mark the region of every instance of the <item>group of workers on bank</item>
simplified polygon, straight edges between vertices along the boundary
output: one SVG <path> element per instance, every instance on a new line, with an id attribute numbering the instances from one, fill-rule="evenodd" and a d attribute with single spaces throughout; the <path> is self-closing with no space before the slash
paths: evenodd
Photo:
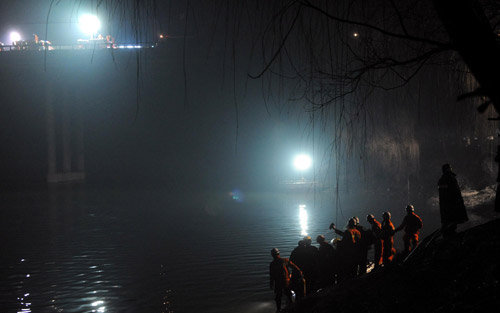
<path id="1" fill-rule="evenodd" d="M 404 247 L 401 255 L 405 256 L 418 246 L 420 230 L 423 226 L 422 220 L 415 212 L 414 206 L 410 204 L 405 207 L 406 215 L 400 225 L 396 228 L 391 220 L 391 213 L 387 211 L 382 214 L 382 222 L 378 221 L 372 213 L 365 218 L 371 227 L 366 228 L 360 225 L 359 217 L 350 218 L 345 230 L 338 229 L 335 224 L 331 223 L 329 228 L 342 238 L 333 240 L 333 245 L 327 242 L 324 235 L 317 236 L 316 241 L 320 247 L 313 246 L 311 236 L 306 236 L 298 242 L 298 246 L 291 252 L 290 258 L 282 258 L 277 247 L 270 250 L 273 260 L 270 265 L 270 287 L 274 289 L 277 311 L 280 311 L 283 293 L 291 303 L 293 290 L 296 300 L 319 289 L 334 285 L 367 272 L 368 260 L 368 251 L 373 245 L 374 251 L 373 265 L 375 269 L 388 264 L 392 262 L 396 254 L 394 246 L 394 234 L 399 231 L 404 231 L 403 237 Z M 457 225 L 468 220 L 460 188 L 450 165 L 446 164 L 442 166 L 443 175 L 438 183 L 441 220 L 442 225 L 441 232 L 445 238 L 451 236 L 455 233 Z M 292 268 L 292 274 L 287 270 Z"/>

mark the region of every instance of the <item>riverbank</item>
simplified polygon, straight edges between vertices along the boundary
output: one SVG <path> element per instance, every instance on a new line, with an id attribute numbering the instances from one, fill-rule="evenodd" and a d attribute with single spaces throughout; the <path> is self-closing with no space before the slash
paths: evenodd
<path id="1" fill-rule="evenodd" d="M 500 263 L 497 258 L 500 253 L 500 218 L 493 220 L 458 233 L 454 238 L 446 239 L 439 235 L 425 238 L 417 250 L 405 261 L 396 262 L 379 270 L 317 293 L 287 308 L 283 312 L 293 313 L 354 312 L 358 313 L 397 312 L 478 312 L 500 306 Z M 493 210 L 493 206 L 489 205 L 482 210 Z"/>

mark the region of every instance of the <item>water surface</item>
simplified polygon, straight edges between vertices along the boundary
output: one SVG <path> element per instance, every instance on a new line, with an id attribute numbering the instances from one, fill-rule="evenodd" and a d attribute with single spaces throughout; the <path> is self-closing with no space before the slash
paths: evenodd
<path id="1" fill-rule="evenodd" d="M 329 200 L 312 192 L 256 193 L 241 191 L 214 193 L 187 192 L 173 193 L 159 187 L 140 187 L 57 186 L 49 189 L 3 192 L 1 196 L 0 229 L 2 240 L 0 303 L 3 312 L 204 312 L 274 312 L 273 293 L 268 286 L 268 266 L 271 259 L 269 252 L 272 247 L 278 247 L 287 258 L 304 233 L 314 236 L 323 232 L 330 239 L 334 234 L 327 234 L 327 228 L 335 213 Z"/>

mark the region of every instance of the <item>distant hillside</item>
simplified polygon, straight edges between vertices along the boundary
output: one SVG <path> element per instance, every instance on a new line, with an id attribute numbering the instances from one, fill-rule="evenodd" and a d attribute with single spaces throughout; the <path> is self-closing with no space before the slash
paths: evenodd
<path id="1" fill-rule="evenodd" d="M 424 239 L 418 249 L 404 262 L 395 262 L 389 266 L 315 294 L 287 308 L 282 312 L 297 313 L 338 313 L 353 313 L 402 312 L 406 313 L 449 312 L 498 312 L 500 308 L 500 218 L 466 230 L 451 239 L 443 239 L 440 235 L 431 240 L 432 235 Z"/>

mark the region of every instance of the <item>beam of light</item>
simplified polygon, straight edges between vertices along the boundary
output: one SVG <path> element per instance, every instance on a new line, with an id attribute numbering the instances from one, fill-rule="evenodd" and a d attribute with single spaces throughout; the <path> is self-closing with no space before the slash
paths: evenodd
<path id="1" fill-rule="evenodd" d="M 309 169 L 312 163 L 312 159 L 307 155 L 303 154 L 296 156 L 294 160 L 294 164 L 295 168 L 301 171 L 303 171 Z"/>
<path id="2" fill-rule="evenodd" d="M 16 42 L 21 40 L 21 36 L 18 32 L 14 31 L 10 33 L 10 39 L 12 43 Z"/>
<path id="3" fill-rule="evenodd" d="M 304 236 L 308 235 L 307 231 L 308 229 L 308 224 L 307 226 L 308 220 L 308 215 L 306 209 L 306 205 L 299 205 L 299 217 L 301 229 L 301 235 Z"/>
<path id="4" fill-rule="evenodd" d="M 101 24 L 99 20 L 96 15 L 84 14 L 86 15 L 82 15 L 79 19 L 79 24 L 81 31 L 88 35 L 92 36 L 95 35 L 100 28 Z"/>

